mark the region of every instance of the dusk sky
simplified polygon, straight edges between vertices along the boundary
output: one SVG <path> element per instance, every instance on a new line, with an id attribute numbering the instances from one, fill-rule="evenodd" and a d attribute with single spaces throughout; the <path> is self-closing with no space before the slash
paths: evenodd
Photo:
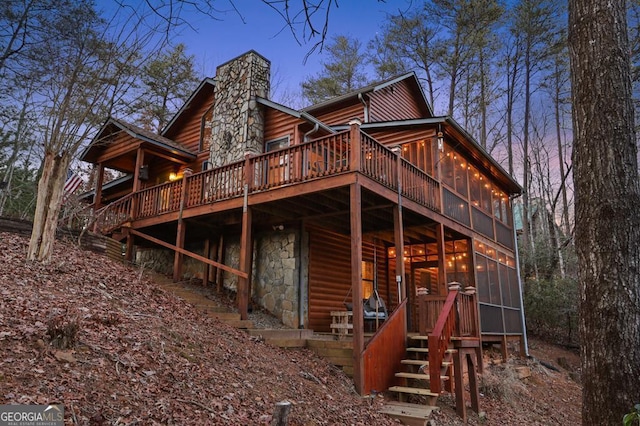
<path id="1" fill-rule="evenodd" d="M 195 55 L 197 69 L 208 76 L 215 75 L 215 67 L 251 49 L 255 50 L 271 61 L 272 72 L 281 83 L 276 92 L 299 92 L 300 81 L 319 72 L 324 55 L 316 53 L 312 54 L 304 65 L 304 59 L 316 40 L 299 46 L 280 16 L 265 4 L 258 0 L 236 0 L 235 4 L 245 20 L 245 24 L 234 10 L 219 14 L 220 20 L 214 20 L 210 17 L 195 15 L 189 18 L 189 23 L 197 32 L 186 27 L 175 41 L 185 43 L 190 54 Z M 332 8 L 328 36 L 347 35 L 360 39 L 364 46 L 372 38 L 383 24 L 388 14 L 407 10 L 411 5 L 411 0 L 387 0 L 383 2 L 375 0 L 340 0 L 337 8 Z M 220 9 L 224 8 L 225 2 L 220 0 Z M 302 1 L 295 1 L 296 7 Z"/>

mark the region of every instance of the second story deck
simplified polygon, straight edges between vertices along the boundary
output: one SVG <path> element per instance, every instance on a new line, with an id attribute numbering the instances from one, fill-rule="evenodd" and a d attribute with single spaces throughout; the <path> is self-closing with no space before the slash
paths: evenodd
<path id="1" fill-rule="evenodd" d="M 179 218 L 189 218 L 227 210 L 239 209 L 246 205 L 283 201 L 297 196 L 310 195 L 337 188 L 344 188 L 358 180 L 376 194 L 385 193 L 388 199 L 417 206 L 460 226 L 473 229 L 512 248 L 512 230 L 482 211 L 401 156 L 400 149 L 393 150 L 383 145 L 354 125 L 350 129 L 314 140 L 258 155 L 246 155 L 245 159 L 216 168 L 186 175 L 182 179 L 145 188 L 121 198 L 101 210 L 98 225 L 104 232 L 126 222 L 138 228 L 175 221 Z"/>

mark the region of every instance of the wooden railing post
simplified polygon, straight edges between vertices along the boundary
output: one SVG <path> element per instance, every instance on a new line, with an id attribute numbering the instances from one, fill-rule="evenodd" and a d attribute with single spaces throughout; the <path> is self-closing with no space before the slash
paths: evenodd
<path id="1" fill-rule="evenodd" d="M 355 118 L 348 122 L 350 126 L 350 148 L 351 154 L 349 167 L 350 171 L 360 171 L 361 167 L 362 147 L 360 135 L 360 125 L 362 124 L 360 120 Z"/>

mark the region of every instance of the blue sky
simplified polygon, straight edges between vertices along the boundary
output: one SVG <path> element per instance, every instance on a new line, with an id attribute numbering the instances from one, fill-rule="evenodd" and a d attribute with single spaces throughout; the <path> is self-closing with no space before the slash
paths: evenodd
<path id="1" fill-rule="evenodd" d="M 285 24 L 278 14 L 259 0 L 235 0 L 234 4 L 242 15 L 245 24 L 224 0 L 220 0 L 220 10 L 228 6 L 228 11 L 219 13 L 220 20 L 214 20 L 210 17 L 194 14 L 188 18 L 189 22 L 193 29 L 183 28 L 179 36 L 173 41 L 185 43 L 189 53 L 195 56 L 197 70 L 211 77 L 215 74 L 215 67 L 251 49 L 255 50 L 271 61 L 272 71 L 280 81 L 278 91 L 298 92 L 301 81 L 319 72 L 324 55 L 315 53 L 310 56 L 305 65 L 304 58 L 315 42 L 298 45 L 288 28 L 283 28 Z M 372 38 L 384 23 L 387 14 L 394 13 L 411 7 L 411 0 L 389 0 L 382 2 L 375 0 L 338 0 L 338 8 L 332 8 L 328 36 L 347 35 L 360 39 L 364 46 Z M 302 0 L 294 0 L 297 6 Z"/>

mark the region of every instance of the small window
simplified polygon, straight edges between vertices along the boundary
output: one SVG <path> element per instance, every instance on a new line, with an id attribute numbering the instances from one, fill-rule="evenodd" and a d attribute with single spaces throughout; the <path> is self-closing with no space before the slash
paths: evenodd
<path id="1" fill-rule="evenodd" d="M 286 136 L 281 138 L 265 142 L 265 152 L 269 152 L 288 147 L 289 145 L 289 138 L 290 137 Z"/>

